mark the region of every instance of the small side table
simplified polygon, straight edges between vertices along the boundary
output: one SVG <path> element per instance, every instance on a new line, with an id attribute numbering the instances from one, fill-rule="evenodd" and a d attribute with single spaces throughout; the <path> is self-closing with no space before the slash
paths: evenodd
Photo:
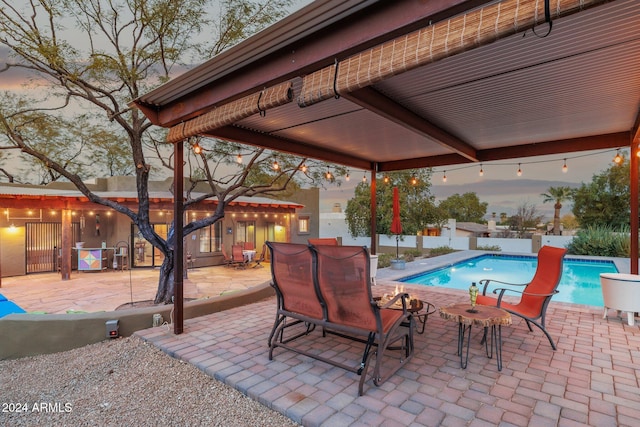
<path id="1" fill-rule="evenodd" d="M 495 347 L 497 366 L 499 372 L 502 368 L 502 344 L 501 325 L 511 325 L 511 315 L 506 311 L 497 307 L 479 305 L 475 306 L 475 312 L 470 312 L 471 306 L 468 302 L 460 304 L 454 304 L 440 308 L 440 314 L 443 319 L 457 322 L 459 327 L 458 332 L 458 353 L 460 357 L 461 368 L 465 369 L 467 365 L 468 361 L 470 339 L 472 326 L 475 325 L 485 328 L 485 334 L 483 338 L 486 353 L 489 358 L 493 358 L 493 351 Z M 488 327 L 491 327 L 491 343 L 488 345 L 486 335 Z M 466 353 L 464 356 L 464 341 L 465 334 L 467 334 Z"/>

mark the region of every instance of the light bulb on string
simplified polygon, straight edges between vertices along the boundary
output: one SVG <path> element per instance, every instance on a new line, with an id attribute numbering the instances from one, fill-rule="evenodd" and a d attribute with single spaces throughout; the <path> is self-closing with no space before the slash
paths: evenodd
<path id="1" fill-rule="evenodd" d="M 622 160 L 622 155 L 621 157 L 620 153 L 618 149 L 616 155 L 613 160 L 615 164 L 621 164 L 623 159 Z"/>
<path id="2" fill-rule="evenodd" d="M 301 171 L 304 173 L 306 173 L 308 169 L 308 166 L 305 164 L 304 163 L 301 167 Z"/>
<path id="3" fill-rule="evenodd" d="M 479 177 L 480 176 L 482 177 L 484 174 L 483 168 L 481 163 L 480 167 L 479 173 Z"/>
<path id="4" fill-rule="evenodd" d="M 325 176 L 326 176 L 326 179 L 331 180 L 332 176 L 331 172 L 328 169 Z"/>
<path id="5" fill-rule="evenodd" d="M 446 170 L 445 172 L 444 170 L 443 175 L 442 181 L 446 183 L 447 181 Z"/>
<path id="6" fill-rule="evenodd" d="M 519 162 L 518 165 L 517 176 L 520 176 L 518 177 L 522 176 L 521 164 Z"/>
<path id="7" fill-rule="evenodd" d="M 413 185 L 417 185 L 417 178 L 414 176 L 412 176 L 411 180 L 411 184 Z"/>
<path id="8" fill-rule="evenodd" d="M 194 154 L 199 155 L 201 154 L 203 150 L 201 146 L 200 146 L 198 142 L 196 142 L 192 145 L 192 149 L 194 153 Z"/>
<path id="9" fill-rule="evenodd" d="M 562 167 L 562 171 L 563 173 L 567 173 L 568 169 L 568 167 L 566 163 L 566 157 L 564 160 L 564 163 Z"/>
<path id="10" fill-rule="evenodd" d="M 273 165 L 272 163 L 272 168 L 277 171 L 278 170 L 280 169 L 280 166 L 277 160 L 274 160 Z"/>
<path id="11" fill-rule="evenodd" d="M 236 157 L 236 161 L 238 164 L 242 164 L 243 162 L 243 158 L 242 154 L 238 154 Z"/>
<path id="12" fill-rule="evenodd" d="M 345 177 L 345 179 L 347 182 L 350 181 L 350 175 L 348 171 Z"/>
<path id="13" fill-rule="evenodd" d="M 363 174 L 362 182 L 367 182 L 366 173 Z"/>
<path id="14" fill-rule="evenodd" d="M 389 183 L 389 176 L 387 175 L 385 175 L 383 179 L 384 181 L 384 183 Z"/>

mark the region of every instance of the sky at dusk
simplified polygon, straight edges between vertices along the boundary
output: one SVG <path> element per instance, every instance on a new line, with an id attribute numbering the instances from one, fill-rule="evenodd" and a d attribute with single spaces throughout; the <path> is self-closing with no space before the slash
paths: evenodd
<path id="1" fill-rule="evenodd" d="M 435 168 L 432 178 L 432 189 L 437 202 L 457 193 L 475 192 L 481 201 L 488 203 L 487 214 L 505 212 L 510 215 L 514 213 L 515 209 L 524 203 L 533 204 L 540 214 L 544 214 L 548 220 L 553 217 L 553 203 L 543 203 L 540 194 L 547 192 L 548 188 L 561 186 L 578 187 L 582 182 L 590 183 L 594 174 L 599 174 L 611 166 L 616 149 L 569 153 L 561 155 L 514 159 L 508 161 L 483 163 L 482 168 L 485 174 L 479 176 L 480 164 L 455 165 Z M 351 178 L 349 182 L 345 182 L 339 187 L 330 187 L 325 191 L 321 191 L 321 212 L 330 212 L 335 203 L 340 203 L 344 211 L 348 199 L 353 197 L 355 187 L 362 179 L 363 171 L 351 171 Z M 562 215 L 570 213 L 571 205 L 569 201 L 561 211 Z M 562 167 L 566 157 L 567 173 L 562 173 Z M 522 172 L 522 176 L 517 176 L 518 166 Z M 446 183 L 442 180 L 445 173 L 447 178 Z M 367 172 L 367 180 L 371 176 Z"/>

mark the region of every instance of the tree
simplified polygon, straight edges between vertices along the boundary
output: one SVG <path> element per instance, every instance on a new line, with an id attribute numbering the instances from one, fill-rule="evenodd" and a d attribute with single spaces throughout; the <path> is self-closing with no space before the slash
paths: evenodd
<path id="1" fill-rule="evenodd" d="M 487 202 L 481 202 L 475 192 L 468 192 L 461 195 L 457 193 L 440 202 L 439 206 L 440 210 L 446 214 L 448 218 L 453 218 L 460 222 L 472 222 L 479 223 L 483 221 L 483 218 L 486 213 L 488 204 Z"/>
<path id="2" fill-rule="evenodd" d="M 593 175 L 592 182 L 587 184 L 583 183 L 573 193 L 573 206 L 572 211 L 582 228 L 591 227 L 611 227 L 618 229 L 629 226 L 630 212 L 630 169 L 629 160 L 625 157 L 621 163 L 612 165 L 606 170 L 598 174 Z"/>
<path id="3" fill-rule="evenodd" d="M 0 131 L 3 135 L 3 149 L 12 148 L 35 159 L 48 175 L 45 180 L 68 179 L 92 202 L 109 207 L 129 217 L 145 238 L 166 256 L 161 267 L 156 303 L 171 301 L 173 294 L 173 274 L 175 239 L 172 226 L 166 239 L 159 236 L 150 224 L 148 182 L 155 164 L 172 169 L 174 159 L 162 143 L 163 135 L 152 135 L 151 123 L 138 111 L 129 107 L 128 103 L 153 87 L 169 79 L 193 57 L 198 57 L 203 52 L 214 55 L 285 15 L 292 0 L 226 0 L 219 4 L 219 20 L 215 21 L 207 13 L 209 2 L 201 0 L 29 0 L 17 6 L 13 0 L 0 0 L 0 47 L 9 51 L 13 58 L 0 67 L 0 71 L 22 70 L 32 76 L 30 92 L 34 99 L 5 95 L 0 102 Z M 205 198 L 216 197 L 220 202 L 212 216 L 184 225 L 185 235 L 220 220 L 228 203 L 239 197 L 273 193 L 283 190 L 300 176 L 317 183 L 320 176 L 317 169 L 299 175 L 299 167 L 308 161 L 279 154 L 280 170 L 272 171 L 270 152 L 226 143 L 206 142 L 208 149 L 200 155 L 188 157 L 191 184 L 187 189 L 185 209 Z M 126 147 L 130 167 L 136 175 L 138 199 L 137 211 L 100 197 L 89 190 L 82 180 L 94 173 L 120 173 L 129 171 L 119 161 L 118 148 Z M 83 148 L 90 142 L 113 156 L 111 160 L 95 165 L 91 163 L 106 157 L 88 155 Z M 199 180 L 210 183 L 210 191 L 201 197 L 192 199 L 190 191 Z M 232 150 L 236 153 L 242 149 L 247 162 L 232 169 L 233 161 L 229 154 Z M 101 121 L 90 121 L 94 127 L 81 126 L 81 118 L 93 118 L 99 114 Z M 154 165 L 153 156 L 160 158 Z"/>
<path id="4" fill-rule="evenodd" d="M 531 234 L 531 230 L 536 228 L 536 227 L 542 220 L 543 216 L 538 214 L 536 206 L 527 202 L 524 202 L 518 206 L 516 210 L 516 214 L 510 217 L 508 221 L 510 226 L 510 229 L 516 231 L 518 238 L 524 238 Z"/>
<path id="5" fill-rule="evenodd" d="M 393 187 L 397 186 L 399 190 L 403 234 L 415 234 L 431 224 L 443 222 L 442 215 L 434 203 L 434 197 L 431 193 L 431 169 L 420 169 L 395 172 L 387 174 L 383 179 L 377 181 L 376 192 L 376 234 L 389 234 L 393 215 Z M 371 185 L 367 182 L 361 182 L 356 187 L 354 197 L 347 202 L 345 214 L 350 234 L 354 237 L 370 235 L 371 213 Z"/>
<path id="6" fill-rule="evenodd" d="M 572 189 L 567 186 L 561 186 L 559 187 L 549 187 L 546 193 L 542 193 L 541 195 L 543 198 L 543 203 L 547 203 L 550 202 L 554 203 L 553 235 L 561 235 L 560 224 L 560 212 L 562 207 L 562 203 L 567 200 L 571 198 L 572 193 Z"/>

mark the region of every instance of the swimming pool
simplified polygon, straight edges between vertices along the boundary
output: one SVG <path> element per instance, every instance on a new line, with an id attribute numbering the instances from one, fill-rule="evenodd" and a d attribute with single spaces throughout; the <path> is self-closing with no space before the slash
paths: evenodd
<path id="1" fill-rule="evenodd" d="M 437 286 L 467 290 L 472 282 L 478 282 L 482 279 L 493 279 L 513 283 L 528 283 L 535 273 L 538 258 L 530 256 L 491 254 L 486 254 L 459 262 L 453 265 L 407 277 L 399 280 L 404 283 L 419 284 L 429 286 Z M 618 272 L 614 262 L 606 260 L 589 260 L 565 258 L 564 262 L 562 278 L 558 289 L 560 293 L 554 296 L 552 301 L 556 301 L 597 306 L 603 306 L 603 302 L 599 277 L 600 273 Z"/>

